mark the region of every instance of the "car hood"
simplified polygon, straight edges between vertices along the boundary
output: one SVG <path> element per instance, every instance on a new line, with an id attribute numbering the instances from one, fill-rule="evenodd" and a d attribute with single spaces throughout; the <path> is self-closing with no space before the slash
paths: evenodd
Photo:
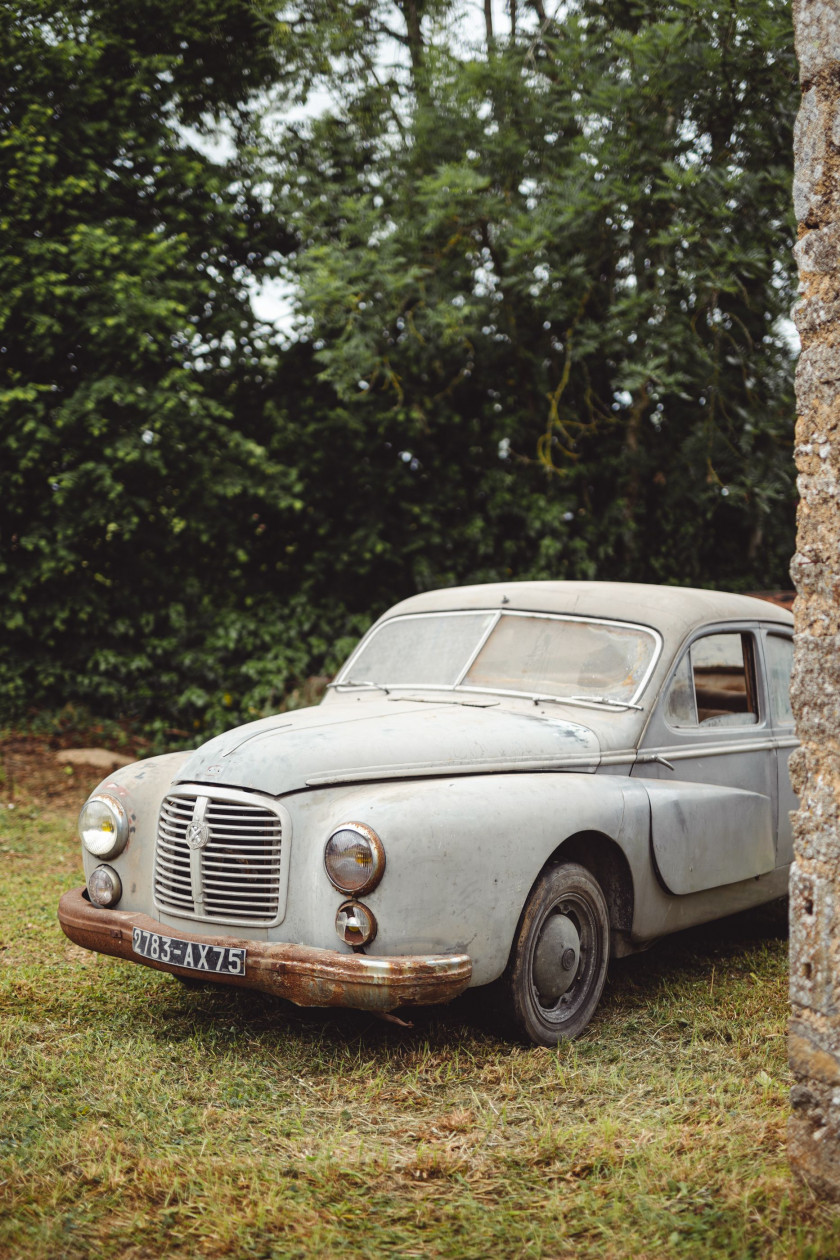
<path id="1" fill-rule="evenodd" d="M 588 727 L 555 717 L 509 710 L 498 706 L 465 705 L 448 702 L 391 701 L 366 698 L 356 703 L 351 700 L 283 714 L 232 730 L 204 744 L 180 767 L 177 782 L 204 782 L 249 789 L 275 795 L 310 787 L 384 779 L 527 770 L 595 770 L 601 757 L 598 739 Z"/>

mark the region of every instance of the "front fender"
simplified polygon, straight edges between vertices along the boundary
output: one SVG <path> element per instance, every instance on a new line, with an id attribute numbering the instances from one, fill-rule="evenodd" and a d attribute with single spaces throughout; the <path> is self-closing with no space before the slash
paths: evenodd
<path id="1" fill-rule="evenodd" d="M 467 952 L 473 962 L 472 985 L 484 984 L 498 977 L 505 968 L 520 915 L 529 892 L 546 861 L 565 839 L 583 831 L 599 831 L 625 847 L 625 777 L 564 772 L 466 777 L 381 783 L 302 794 L 284 801 L 293 817 L 295 841 L 289 892 L 289 902 L 302 911 L 302 901 L 310 899 L 311 923 L 322 915 L 331 923 L 342 895 L 324 896 L 323 844 L 332 830 L 345 821 L 365 822 L 376 830 L 386 850 L 386 870 L 380 886 L 362 899 L 375 914 L 379 931 L 369 953 L 387 955 Z M 634 803 L 631 832 L 625 848 L 631 867 L 646 854 L 648 815 Z"/>

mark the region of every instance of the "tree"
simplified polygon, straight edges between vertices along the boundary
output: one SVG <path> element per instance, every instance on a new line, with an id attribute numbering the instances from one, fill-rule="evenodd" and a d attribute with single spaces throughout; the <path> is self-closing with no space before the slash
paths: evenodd
<path id="1" fill-rule="evenodd" d="M 288 127 L 276 155 L 275 206 L 299 244 L 288 266 L 301 287 L 300 312 L 323 373 L 366 434 L 360 461 L 379 472 L 377 505 L 387 541 L 378 573 L 394 590 L 501 576 L 634 578 L 753 587 L 784 582 L 793 521 L 791 347 L 783 324 L 791 301 L 789 178 L 795 78 L 789 13 L 778 0 L 603 2 L 577 0 L 552 18 L 540 3 L 510 8 L 510 31 L 496 31 L 488 8 L 487 42 L 468 50 L 450 34 L 455 5 L 378 1 L 334 11 L 314 2 L 286 5 L 283 50 L 287 72 L 299 85 L 331 84 L 340 104 L 312 121 Z"/>
<path id="2" fill-rule="evenodd" d="M 115 0 L 31 0 L 6 7 L 0 38 L 0 178 L 5 189 L 0 242 L 0 563 L 5 631 L 0 656 L 6 713 L 28 703 L 86 699 L 101 710 L 146 712 L 168 692 L 170 717 L 186 687 L 197 703 L 180 705 L 181 714 L 200 712 L 203 692 L 219 685 L 221 649 L 212 663 L 205 643 L 249 634 L 231 629 L 229 616 L 250 590 L 248 542 L 256 536 L 263 504 L 294 506 L 294 472 L 270 462 L 241 403 L 261 369 L 264 341 L 251 309 L 249 284 L 272 271 L 287 242 L 265 214 L 250 153 L 258 129 L 254 101 L 274 79 L 276 65 L 260 5 L 242 0 L 200 0 L 189 7 L 159 0 L 126 7 Z M 224 124 L 231 158 L 213 161 L 198 140 Z"/>
<path id="3" fill-rule="evenodd" d="M 288 0 L 204 0 L 180 10 L 169 0 L 146 0 L 128 12 L 112 0 L 30 0 L 10 7 L 0 38 L 0 173 L 6 189 L 0 247 L 0 567 L 5 624 L 0 664 L 4 708 L 85 700 L 96 708 L 164 715 L 184 730 L 262 711 L 310 673 L 332 668 L 353 633 L 393 598 L 430 586 L 508 577 L 620 577 L 753 587 L 782 583 L 792 538 L 791 353 L 782 322 L 790 303 L 788 165 L 794 82 L 789 15 L 779 0 L 572 0 L 555 16 L 539 0 L 509 5 L 504 25 L 486 4 L 481 39 L 459 23 L 460 0 Z M 250 311 L 252 287 L 275 273 L 292 283 L 301 320 L 296 344 L 278 347 Z M 227 156 L 211 157 L 207 142 L 221 131 Z"/>

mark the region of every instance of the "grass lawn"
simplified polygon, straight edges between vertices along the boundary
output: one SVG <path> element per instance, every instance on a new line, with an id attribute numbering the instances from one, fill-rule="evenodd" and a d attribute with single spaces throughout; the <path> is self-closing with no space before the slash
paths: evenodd
<path id="1" fill-rule="evenodd" d="M 82 951 L 64 938 L 55 919 L 58 895 L 82 880 L 70 802 L 45 802 L 17 783 L 13 810 L 0 782 L 0 1258 L 175 1257 L 539 1257 L 835 1257 L 840 1255 L 840 1209 L 817 1202 L 787 1170 L 786 940 L 768 916 L 755 916 L 665 941 L 647 954 L 614 964 L 600 1013 L 582 1040 L 549 1052 L 506 1041 L 499 1033 L 491 1002 L 473 992 L 447 1008 L 418 1011 L 409 1030 L 353 1012 L 304 1011 L 261 996 L 183 987 L 168 976 Z"/>

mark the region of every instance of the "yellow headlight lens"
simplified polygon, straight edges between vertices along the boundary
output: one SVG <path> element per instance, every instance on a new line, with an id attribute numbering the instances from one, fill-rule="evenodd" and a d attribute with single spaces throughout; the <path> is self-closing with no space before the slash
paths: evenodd
<path id="1" fill-rule="evenodd" d="M 105 794 L 99 794 L 89 798 L 80 812 L 78 826 L 80 837 L 84 846 L 91 855 L 102 858 L 113 857 L 122 851 L 128 838 L 129 824 L 125 809 L 119 801 Z"/>
<path id="2" fill-rule="evenodd" d="M 347 823 L 333 831 L 327 842 L 324 858 L 326 872 L 333 885 L 342 892 L 357 894 L 371 891 L 381 880 L 385 866 L 385 855 L 381 840 L 371 828 L 362 823 Z"/>

